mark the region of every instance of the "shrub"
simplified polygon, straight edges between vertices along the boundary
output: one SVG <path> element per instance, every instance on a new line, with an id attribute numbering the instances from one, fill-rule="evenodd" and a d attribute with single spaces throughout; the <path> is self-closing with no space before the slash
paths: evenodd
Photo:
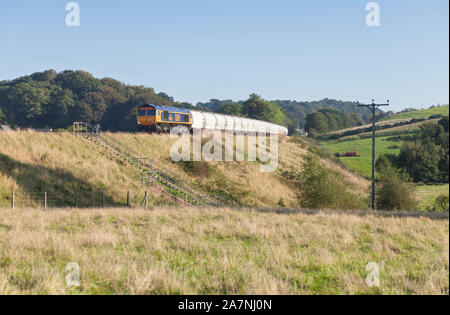
<path id="1" fill-rule="evenodd" d="M 433 206 L 428 208 L 427 211 L 440 212 L 449 212 L 450 203 L 449 200 L 449 196 L 447 195 L 441 195 L 436 198 L 436 199 Z"/>
<path id="2" fill-rule="evenodd" d="M 309 153 L 306 158 L 303 169 L 300 173 L 299 180 L 300 178 L 299 188 L 300 192 L 299 196 L 300 206 L 302 207 L 316 209 L 358 209 L 367 208 L 367 202 L 362 198 L 346 190 L 345 184 L 340 177 L 340 175 L 334 171 L 328 169 L 322 165 L 317 154 Z"/>
<path id="3" fill-rule="evenodd" d="M 185 172 L 191 175 L 195 175 L 201 177 L 210 177 L 213 172 L 213 171 L 210 165 L 205 161 L 181 161 L 179 163 Z"/>
<path id="4" fill-rule="evenodd" d="M 400 173 L 396 168 L 392 166 L 388 159 L 384 159 L 382 163 L 379 164 L 380 183 L 376 193 L 377 208 L 383 210 L 411 210 L 416 208 L 417 204 L 416 200 L 414 198 L 414 186 L 407 181 L 406 175 Z"/>

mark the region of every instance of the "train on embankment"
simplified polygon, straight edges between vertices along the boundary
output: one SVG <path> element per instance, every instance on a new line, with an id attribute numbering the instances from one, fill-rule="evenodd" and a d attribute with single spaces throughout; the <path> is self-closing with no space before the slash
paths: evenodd
<path id="1" fill-rule="evenodd" d="M 240 134 L 249 134 L 264 133 L 271 134 L 288 135 L 288 130 L 286 127 L 263 121 L 241 117 L 220 114 L 209 112 L 204 112 L 196 111 L 174 107 L 162 106 L 150 104 L 146 104 L 137 108 L 136 112 L 137 122 L 137 127 L 138 131 L 144 131 L 160 133 L 169 133 L 171 129 L 177 126 L 186 126 L 190 131 L 197 130 L 219 131 Z"/>

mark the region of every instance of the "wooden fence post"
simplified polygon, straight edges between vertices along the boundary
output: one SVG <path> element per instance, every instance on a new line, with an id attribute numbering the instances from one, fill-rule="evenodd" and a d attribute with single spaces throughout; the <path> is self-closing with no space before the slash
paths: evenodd
<path id="1" fill-rule="evenodd" d="M 44 192 L 44 209 L 47 209 L 47 192 Z"/>
<path id="2" fill-rule="evenodd" d="M 127 207 L 130 207 L 130 193 L 131 192 L 127 191 Z"/>
<path id="3" fill-rule="evenodd" d="M 78 197 L 78 191 L 76 191 L 75 194 L 75 208 L 78 208 L 78 199 L 79 195 Z"/>
<path id="4" fill-rule="evenodd" d="M 103 191 L 102 193 L 102 208 L 106 207 L 105 206 L 105 195 Z"/>
<path id="5" fill-rule="evenodd" d="M 13 189 L 11 199 L 11 206 L 13 210 L 15 207 L 15 193 Z"/>
<path id="6" fill-rule="evenodd" d="M 144 203 L 144 207 L 147 208 L 148 204 L 148 193 L 149 192 L 145 191 Z"/>

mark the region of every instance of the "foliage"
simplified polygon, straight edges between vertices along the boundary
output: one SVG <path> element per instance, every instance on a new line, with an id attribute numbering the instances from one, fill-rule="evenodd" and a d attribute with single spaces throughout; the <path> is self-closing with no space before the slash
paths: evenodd
<path id="1" fill-rule="evenodd" d="M 324 108 L 332 108 L 347 114 L 356 114 L 362 118 L 363 122 L 368 122 L 370 117 L 370 111 L 366 108 L 357 106 L 357 103 L 353 102 L 346 102 L 324 98 L 326 99 L 310 102 L 303 102 L 288 100 L 274 100 L 270 102 L 281 108 L 285 114 L 289 117 L 292 122 L 290 129 L 290 134 L 294 133 L 295 129 L 304 129 L 306 122 L 306 117 L 310 114 Z M 221 107 L 228 107 L 227 104 L 233 103 L 242 105 L 245 101 L 240 101 L 234 102 L 230 100 L 225 100 L 221 101 L 216 99 L 212 99 L 206 103 L 197 103 L 197 106 L 201 106 L 210 109 L 210 110 L 225 113 Z M 360 120 L 353 115 L 350 119 L 359 121 Z M 381 111 L 377 113 L 384 115 Z"/>
<path id="2" fill-rule="evenodd" d="M 448 117 L 444 117 L 438 122 L 431 123 L 426 123 L 420 126 L 420 131 L 414 141 L 406 142 L 402 146 L 397 166 L 406 170 L 415 182 L 435 183 L 438 182 L 448 182 L 449 176 L 449 146 Z"/>
<path id="3" fill-rule="evenodd" d="M 2 124 L 6 123 L 6 116 L 2 111 L 0 107 L 0 124 Z"/>
<path id="4" fill-rule="evenodd" d="M 446 184 L 434 185 L 416 185 L 415 190 L 415 195 L 419 202 L 419 210 L 426 210 L 430 208 L 434 205 L 436 198 L 441 195 L 449 195 L 449 185 L 447 182 Z"/>
<path id="5" fill-rule="evenodd" d="M 313 113 L 309 114 L 306 119 L 305 131 L 309 132 L 313 130 L 318 133 L 323 133 L 356 126 L 364 124 L 361 118 L 357 113 L 346 114 L 330 108 L 325 108 Z"/>
<path id="6" fill-rule="evenodd" d="M 441 195 L 436 198 L 436 199 L 433 206 L 427 209 L 428 211 L 437 212 L 449 212 L 450 203 L 449 196 L 447 195 Z"/>
<path id="7" fill-rule="evenodd" d="M 393 167 L 387 158 L 386 159 L 379 160 L 383 162 L 378 163 L 378 171 L 380 175 L 380 182 L 376 194 L 377 208 L 383 210 L 412 210 L 417 207 L 417 203 L 414 197 L 414 186 L 406 181 L 409 179 L 403 174 L 399 173 L 397 169 Z"/>
<path id="8" fill-rule="evenodd" d="M 282 110 L 275 104 L 263 99 L 259 95 L 253 94 L 243 103 L 243 114 L 247 117 L 260 120 L 266 121 L 285 126 L 288 126 L 291 122 Z"/>
<path id="9" fill-rule="evenodd" d="M 204 111 L 211 111 L 263 120 L 289 127 L 292 133 L 294 130 L 293 123 L 279 106 L 253 94 L 244 102 L 236 103 L 230 100 L 221 101 L 213 98 L 209 103 L 193 105 L 185 102 L 177 102 L 164 92 L 157 93 L 151 88 L 127 85 L 110 78 L 98 79 L 83 71 L 65 71 L 58 73 L 52 69 L 19 78 L 12 81 L 0 81 L 0 119 L 7 120 L 12 126 L 42 128 L 47 126 L 54 129 L 66 128 L 76 121 L 82 121 L 101 124 L 103 130 L 120 131 L 134 131 L 136 127 L 135 116 L 136 107 L 146 103 L 173 106 Z"/>
<path id="10" fill-rule="evenodd" d="M 299 175 L 299 188 L 300 192 L 299 196 L 300 206 L 305 208 L 320 209 L 360 209 L 368 207 L 365 200 L 348 191 L 345 183 L 338 174 L 322 165 L 317 155 L 310 153 L 306 157 L 303 169 Z"/>
<path id="11" fill-rule="evenodd" d="M 218 112 L 226 115 L 241 116 L 243 115 L 243 108 L 242 104 L 230 101 L 222 105 L 218 108 Z"/>
<path id="12" fill-rule="evenodd" d="M 330 108 L 346 114 L 357 114 L 362 120 L 362 121 L 367 123 L 371 117 L 371 113 L 366 107 L 359 107 L 356 102 L 345 102 L 326 98 L 318 101 L 303 102 L 284 100 L 276 100 L 272 102 L 283 108 L 296 125 L 296 128 L 305 128 L 306 122 L 306 118 L 308 115 L 321 109 Z M 360 120 L 355 116 L 350 117 L 354 121 L 356 120 L 358 126 Z M 378 110 L 377 114 L 384 115 L 384 113 Z"/>
<path id="13" fill-rule="evenodd" d="M 173 102 L 173 98 L 164 93 L 156 94 L 153 89 L 140 86 L 134 86 L 126 85 L 110 78 L 98 79 L 83 71 L 65 71 L 58 73 L 52 69 L 19 78 L 12 81 L 0 81 L 0 110 L 10 125 L 16 126 L 41 128 L 49 125 L 53 129 L 69 127 L 74 121 L 80 120 L 92 123 L 100 123 L 103 129 L 117 131 L 115 130 L 131 131 L 135 129 L 135 108 L 145 103 L 151 103 L 174 106 L 193 107 L 189 104 Z"/>
<path id="14" fill-rule="evenodd" d="M 310 135 L 313 133 L 323 133 L 328 130 L 326 118 L 323 114 L 319 112 L 315 112 L 307 116 L 305 130 L 310 133 Z"/>
<path id="15" fill-rule="evenodd" d="M 414 182 L 435 183 L 444 183 L 448 182 L 449 174 L 449 144 L 448 121 L 448 117 L 443 117 L 437 122 L 427 122 L 421 125 L 417 133 L 395 138 L 403 141 L 400 151 L 398 156 L 390 154 L 384 157 L 379 158 L 377 163 L 382 163 L 386 159 L 390 161 L 394 167 L 401 169 L 407 172 Z"/>

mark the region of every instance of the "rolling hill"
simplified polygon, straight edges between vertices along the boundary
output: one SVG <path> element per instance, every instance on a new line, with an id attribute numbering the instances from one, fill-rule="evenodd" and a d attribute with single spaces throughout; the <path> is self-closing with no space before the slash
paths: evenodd
<path id="1" fill-rule="evenodd" d="M 437 107 L 433 107 L 426 109 L 419 110 L 415 110 L 404 112 L 398 113 L 383 119 L 381 121 L 403 120 L 415 119 L 422 118 L 426 119 L 430 117 L 431 116 L 439 115 L 444 116 L 448 116 L 449 114 L 449 105 L 445 105 Z"/>

